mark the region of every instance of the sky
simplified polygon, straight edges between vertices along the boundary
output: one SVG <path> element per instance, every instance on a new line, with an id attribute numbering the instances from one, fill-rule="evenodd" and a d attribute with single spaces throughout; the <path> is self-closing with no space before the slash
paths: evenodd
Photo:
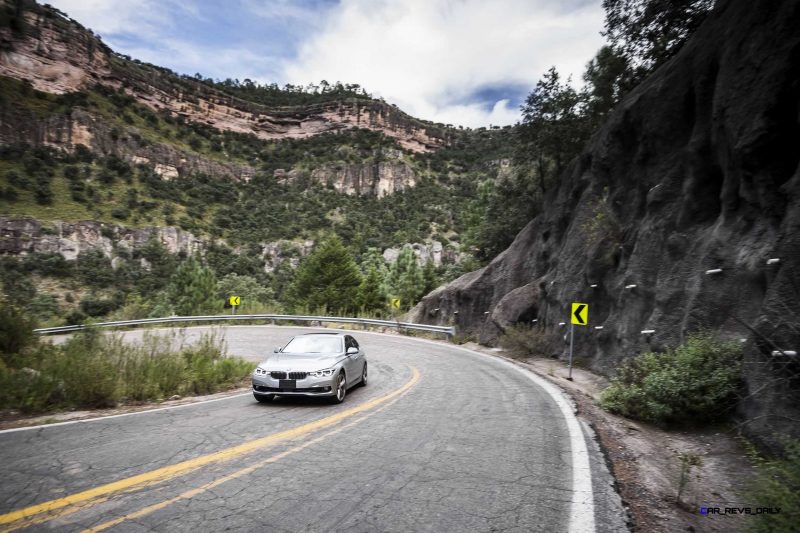
<path id="1" fill-rule="evenodd" d="M 358 83 L 374 96 L 383 98 L 413 116 L 431 121 L 470 127 L 513 124 L 521 119 L 519 108 L 540 77 L 552 65 L 579 85 L 584 67 L 602 45 L 603 13 L 600 0 L 131 0 L 45 0 L 95 32 L 117 52 L 185 74 L 224 79 L 254 80 L 262 83 L 301 84 L 327 82 Z"/>

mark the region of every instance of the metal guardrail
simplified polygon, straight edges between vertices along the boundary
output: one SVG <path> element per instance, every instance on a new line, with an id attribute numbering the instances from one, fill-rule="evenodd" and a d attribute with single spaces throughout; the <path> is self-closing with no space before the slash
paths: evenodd
<path id="1" fill-rule="evenodd" d="M 455 326 L 440 326 L 373 319 L 326 316 L 247 314 L 235 315 L 183 316 L 104 322 L 82 325 L 74 325 L 35 329 L 34 332 L 42 335 L 74 332 L 90 328 L 108 328 L 154 324 L 193 322 L 223 322 L 247 320 L 291 321 L 348 323 L 355 324 L 370 325 L 444 333 L 450 341 L 455 333 Z"/>

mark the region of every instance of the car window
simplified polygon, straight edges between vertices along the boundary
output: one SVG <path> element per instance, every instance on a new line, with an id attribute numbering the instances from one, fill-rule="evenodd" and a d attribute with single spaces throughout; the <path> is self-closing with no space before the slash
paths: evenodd
<path id="1" fill-rule="evenodd" d="M 358 343 L 355 339 L 356 338 L 351 337 L 350 338 L 352 345 L 358 349 L 359 348 L 359 344 Z"/>
<path id="2" fill-rule="evenodd" d="M 287 353 L 336 353 L 342 351 L 340 338 L 338 336 L 316 335 L 310 335 L 308 336 L 299 336 L 294 338 L 283 348 L 282 352 Z"/>

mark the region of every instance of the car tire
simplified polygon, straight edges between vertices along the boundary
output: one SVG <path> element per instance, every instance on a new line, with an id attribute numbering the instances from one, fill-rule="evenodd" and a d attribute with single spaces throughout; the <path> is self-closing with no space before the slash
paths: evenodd
<path id="1" fill-rule="evenodd" d="M 367 364 L 365 361 L 363 368 L 361 381 L 359 385 L 362 387 L 366 387 L 368 382 L 367 368 Z"/>
<path id="2" fill-rule="evenodd" d="M 342 403 L 346 396 L 347 388 L 347 384 L 346 377 L 344 372 L 340 372 L 337 376 L 335 383 L 335 393 L 332 397 L 332 402 L 338 404 Z"/>
<path id="3" fill-rule="evenodd" d="M 275 396 L 272 394 L 265 395 L 257 394 L 253 393 L 254 397 L 259 403 L 267 403 L 271 402 L 274 398 Z"/>

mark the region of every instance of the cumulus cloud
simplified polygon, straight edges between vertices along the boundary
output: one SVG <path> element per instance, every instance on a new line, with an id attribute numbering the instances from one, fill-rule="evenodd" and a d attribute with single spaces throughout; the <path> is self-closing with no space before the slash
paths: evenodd
<path id="1" fill-rule="evenodd" d="M 199 4 L 180 0 L 50 0 L 55 6 L 98 33 L 116 51 L 187 74 L 199 73 L 216 78 L 249 78 L 263 82 L 305 84 L 322 80 L 357 83 L 412 115 L 437 122 L 474 127 L 511 124 L 519 120 L 519 103 L 551 65 L 578 82 L 586 64 L 601 45 L 603 14 L 600 0 L 325 0 L 207 0 Z"/>
<path id="2" fill-rule="evenodd" d="M 599 33 L 604 19 L 600 2 L 580 3 L 548 0 L 344 0 L 330 14 L 320 31 L 300 46 L 297 57 L 284 65 L 284 77 L 295 83 L 324 79 L 331 81 L 356 82 L 415 116 L 431 120 L 468 126 L 503 125 L 518 121 L 520 111 L 506 97 L 490 102 L 474 98 L 481 86 L 532 86 L 552 64 L 563 74 L 573 73 L 578 79 L 586 63 L 603 43 Z"/>

